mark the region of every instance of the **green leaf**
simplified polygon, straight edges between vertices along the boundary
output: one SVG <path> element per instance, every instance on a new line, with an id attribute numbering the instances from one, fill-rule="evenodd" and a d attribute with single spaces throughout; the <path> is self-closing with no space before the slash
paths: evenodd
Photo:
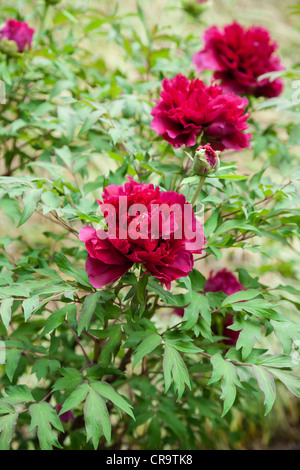
<path id="1" fill-rule="evenodd" d="M 188 370 L 185 364 L 178 351 L 170 344 L 167 341 L 165 344 L 165 349 L 163 361 L 163 367 L 165 386 L 165 394 L 169 389 L 173 378 L 175 390 L 178 394 L 178 400 L 182 397 L 186 384 L 189 389 L 191 389 L 191 387 Z"/>
<path id="2" fill-rule="evenodd" d="M 0 316 L 7 331 L 8 329 L 11 318 L 11 310 L 14 298 L 13 300 L 13 298 L 3 299 L 0 305 Z"/>
<path id="3" fill-rule="evenodd" d="M 85 121 L 81 129 L 78 134 L 78 138 L 79 137 L 88 131 L 98 120 L 100 116 L 104 113 L 104 109 L 100 110 L 98 110 L 92 111 L 88 117 Z"/>
<path id="4" fill-rule="evenodd" d="M 300 398 L 300 379 L 299 377 L 282 370 L 273 368 L 269 368 L 268 370 L 284 384 L 291 393 L 299 398 Z"/>
<path id="5" fill-rule="evenodd" d="M 280 303 L 272 304 L 262 299 L 252 300 L 234 303 L 231 308 L 235 311 L 240 312 L 238 311 L 243 311 L 248 312 L 260 318 L 269 319 L 282 320 L 282 317 L 275 311 L 276 307 L 280 305 Z"/>
<path id="6" fill-rule="evenodd" d="M 246 321 L 243 317 L 242 319 L 235 319 L 233 325 L 226 327 L 229 329 L 236 331 L 240 331 L 236 345 L 236 350 L 242 349 L 242 357 L 243 361 L 247 359 L 253 348 L 256 342 L 260 339 L 261 333 L 261 325 L 259 321 L 255 319 L 249 318 L 248 317 Z"/>
<path id="7" fill-rule="evenodd" d="M 200 294 L 196 292 L 192 292 L 192 300 L 190 304 L 184 309 L 183 324 L 180 328 L 184 330 L 188 330 L 192 328 L 197 322 L 200 315 L 209 326 L 211 323 L 211 319 L 210 308 L 208 300 L 205 296 Z"/>
<path id="8" fill-rule="evenodd" d="M 227 360 L 224 360 L 220 353 L 218 353 L 211 357 L 211 361 L 213 368 L 213 372 L 210 380 L 207 385 L 213 384 L 221 380 L 221 388 L 222 392 L 221 397 L 224 401 L 222 417 L 226 415 L 234 403 L 236 396 L 236 386 L 242 387 L 236 371 L 236 367 L 232 363 Z"/>
<path id="9" fill-rule="evenodd" d="M 88 329 L 91 320 L 94 312 L 96 308 L 100 301 L 101 292 L 97 292 L 88 295 L 85 297 L 78 321 L 78 334 L 80 335 L 84 329 Z"/>
<path id="10" fill-rule="evenodd" d="M 242 290 L 226 297 L 222 303 L 222 307 L 230 305 L 236 302 L 253 299 L 262 293 L 258 290 L 253 289 L 249 289 L 247 290 Z"/>
<path id="11" fill-rule="evenodd" d="M 81 284 L 84 286 L 91 288 L 91 284 L 90 283 L 87 275 L 85 271 L 83 270 L 77 270 L 73 267 L 71 263 L 66 257 L 63 253 L 56 253 L 55 256 L 55 261 L 59 269 L 65 274 L 69 275 L 74 278 Z"/>
<path id="12" fill-rule="evenodd" d="M 33 402 L 35 401 L 27 385 L 13 385 L 5 389 L 5 393 L 6 392 L 8 396 L 0 400 L 2 400 L 9 404 L 13 405 L 18 403 L 29 402 Z"/>
<path id="13" fill-rule="evenodd" d="M 29 407 L 29 411 L 31 416 L 31 422 L 29 432 L 31 432 L 36 429 L 41 448 L 41 450 L 51 450 L 53 446 L 60 448 L 62 448 L 58 441 L 56 436 L 53 431 L 52 426 L 62 432 L 65 431 L 58 416 L 55 410 L 51 406 L 50 404 L 44 401 L 44 402 L 33 404 Z"/>
<path id="14" fill-rule="evenodd" d="M 187 434 L 187 430 L 186 428 L 180 419 L 175 415 L 174 410 L 172 410 L 166 407 L 160 406 L 158 412 L 158 416 L 161 420 L 175 435 L 179 440 L 185 442 L 186 440 Z"/>
<path id="15" fill-rule="evenodd" d="M 34 311 L 38 309 L 39 307 L 39 296 L 37 295 L 33 297 L 27 299 L 22 302 L 23 312 L 24 310 L 24 316 L 25 322 L 27 321 Z"/>
<path id="16" fill-rule="evenodd" d="M 136 350 L 134 354 L 133 368 L 141 361 L 144 356 L 150 353 L 160 345 L 162 340 L 161 336 L 157 334 L 151 334 L 145 338 L 139 345 Z"/>
<path id="17" fill-rule="evenodd" d="M 16 349 L 11 349 L 7 348 L 6 351 L 6 361 L 5 370 L 6 374 L 11 382 L 12 382 L 14 375 L 20 359 L 22 350 Z"/>
<path id="18" fill-rule="evenodd" d="M 111 362 L 112 357 L 117 354 L 121 344 L 121 339 L 122 331 L 120 325 L 114 325 L 106 329 L 106 335 L 108 338 L 104 344 L 101 351 L 100 357 L 100 361 L 103 367 L 107 367 Z"/>
<path id="19" fill-rule="evenodd" d="M 213 210 L 210 216 L 205 222 L 204 227 L 205 237 L 208 238 L 211 233 L 216 229 L 218 222 L 219 212 L 219 208 L 215 208 L 217 209 Z"/>
<path id="20" fill-rule="evenodd" d="M 9 413 L 13 413 L 15 412 L 15 408 L 11 405 L 7 403 L 5 403 L 0 400 L 0 413 L 1 415 Z"/>
<path id="21" fill-rule="evenodd" d="M 290 354 L 292 349 L 293 343 L 300 340 L 300 324 L 295 322 L 289 321 L 285 321 L 281 322 L 272 320 L 270 322 L 274 329 L 275 334 L 281 343 L 283 347 L 283 352 L 286 354 Z"/>
<path id="22" fill-rule="evenodd" d="M 62 159 L 66 166 L 70 169 L 72 165 L 72 154 L 69 147 L 65 145 L 63 147 L 59 149 L 55 149 L 55 152 L 58 157 Z"/>
<path id="23" fill-rule="evenodd" d="M 29 189 L 24 192 L 23 200 L 24 204 L 24 207 L 23 212 L 19 221 L 18 226 L 19 227 L 24 224 L 33 213 L 36 209 L 39 201 L 41 199 L 41 195 L 42 195 L 43 190 L 42 188 L 40 189 Z"/>
<path id="24" fill-rule="evenodd" d="M 64 321 L 66 316 L 70 311 L 74 309 L 76 310 L 76 306 L 74 304 L 70 304 L 66 306 L 53 312 L 48 318 L 44 329 L 41 335 L 42 336 L 43 336 L 48 333 L 59 327 Z"/>
<path id="25" fill-rule="evenodd" d="M 264 395 L 264 403 L 266 407 L 265 415 L 267 415 L 271 410 L 274 404 L 276 396 L 276 388 L 274 378 L 268 370 L 261 366 L 255 365 L 254 364 L 251 366 L 259 387 L 263 391 Z"/>
<path id="26" fill-rule="evenodd" d="M 12 413 L 0 417 L 0 450 L 9 450 L 10 448 L 10 444 L 12 440 L 16 424 L 18 419 L 19 413 Z"/>
<path id="27" fill-rule="evenodd" d="M 80 372 L 76 369 L 68 368 L 66 368 L 61 371 L 61 373 L 63 377 L 57 380 L 53 386 L 52 390 L 54 391 L 61 390 L 65 389 L 67 393 L 71 392 L 81 383 L 82 379 Z"/>
<path id="28" fill-rule="evenodd" d="M 49 372 L 47 371 L 52 372 L 60 368 L 60 363 L 56 359 L 52 360 L 46 357 L 45 358 L 37 359 L 34 363 L 32 369 L 32 373 L 35 373 L 38 380 L 41 380 L 42 378 L 46 378 Z"/>
<path id="29" fill-rule="evenodd" d="M 108 399 L 127 414 L 133 418 L 134 420 L 135 418 L 132 411 L 132 406 L 128 404 L 124 397 L 117 392 L 116 392 L 112 386 L 107 383 L 103 381 L 99 382 L 92 381 L 91 383 L 91 387 L 95 389 L 101 396 Z"/>
<path id="30" fill-rule="evenodd" d="M 41 197 L 43 201 L 49 208 L 49 210 L 51 210 L 59 208 L 60 204 L 60 199 L 58 195 L 51 191 L 45 191 L 44 193 L 43 191 L 42 197 Z"/>
<path id="31" fill-rule="evenodd" d="M 72 409 L 73 408 L 75 408 L 84 401 L 89 391 L 89 387 L 87 383 L 83 383 L 79 385 L 78 385 L 74 391 L 68 396 L 64 402 L 61 410 L 59 414 L 61 415 L 62 414 Z"/>
<path id="32" fill-rule="evenodd" d="M 258 234 L 260 233 L 259 229 L 248 223 L 237 220 L 227 220 L 223 223 L 222 223 L 214 233 L 213 236 L 210 241 L 211 242 L 216 240 L 218 236 L 227 232 L 234 230 L 248 230 Z"/>
<path id="33" fill-rule="evenodd" d="M 106 405 L 104 401 L 94 388 L 90 388 L 84 405 L 84 413 L 85 425 L 87 436 L 87 442 L 92 439 L 93 444 L 95 450 L 98 446 L 102 431 L 108 443 L 110 443 L 111 439 L 111 425 Z"/>
<path id="34" fill-rule="evenodd" d="M 157 417 L 153 417 L 149 424 L 148 429 L 148 449 L 152 449 L 153 450 L 157 449 L 159 450 L 160 449 L 161 439 L 161 426 L 159 421 Z"/>
<path id="35" fill-rule="evenodd" d="M 168 291 L 163 288 L 160 283 L 159 284 L 155 278 L 149 278 L 148 283 L 148 290 L 154 291 L 157 295 L 158 294 L 165 304 L 166 306 L 169 305 L 177 306 L 177 297 L 172 294 Z"/>

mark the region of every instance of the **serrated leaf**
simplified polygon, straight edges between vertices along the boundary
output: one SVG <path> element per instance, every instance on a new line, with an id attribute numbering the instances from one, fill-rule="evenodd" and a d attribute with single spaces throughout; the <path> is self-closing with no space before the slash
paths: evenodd
<path id="1" fill-rule="evenodd" d="M 260 234 L 260 231 L 256 227 L 251 225 L 248 223 L 242 221 L 236 220 L 232 219 L 234 220 L 228 220 L 222 223 L 215 231 L 212 238 L 211 238 L 210 242 L 215 241 L 219 235 L 223 234 L 232 230 L 249 230 L 255 233 Z"/>
<path id="2" fill-rule="evenodd" d="M 22 212 L 22 214 L 19 221 L 18 226 L 19 227 L 24 224 L 33 213 L 36 209 L 39 201 L 40 201 L 43 190 L 44 189 L 29 189 L 24 192 L 23 200 L 24 204 L 23 214 Z"/>
<path id="3" fill-rule="evenodd" d="M 151 334 L 145 338 L 139 345 L 136 350 L 134 354 L 133 368 L 141 361 L 144 356 L 150 353 L 158 347 L 161 343 L 162 339 L 160 335 L 156 334 Z"/>
<path id="4" fill-rule="evenodd" d="M 6 394 L 8 395 L 7 397 L 3 397 L 2 400 L 9 404 L 13 405 L 14 404 L 26 402 L 33 402 L 35 401 L 27 385 L 13 385 L 5 389 Z"/>
<path id="5" fill-rule="evenodd" d="M 52 426 L 62 432 L 64 432 L 64 429 L 60 420 L 55 410 L 52 408 L 50 404 L 44 401 L 39 403 L 33 404 L 29 407 L 29 411 L 31 416 L 31 422 L 29 432 L 31 432 L 37 429 L 37 433 L 41 448 L 41 450 L 51 450 L 53 446 L 60 448 L 62 448 L 58 441 L 56 436 L 53 431 Z"/>
<path id="6" fill-rule="evenodd" d="M 52 390 L 54 391 L 61 390 L 65 389 L 67 393 L 71 392 L 72 391 L 81 383 L 82 379 L 80 372 L 75 369 L 67 368 L 60 371 L 63 376 L 63 377 L 57 380 L 53 386 Z"/>
<path id="7" fill-rule="evenodd" d="M 181 398 L 185 389 L 185 384 L 190 390 L 191 387 L 188 370 L 182 358 L 177 350 L 170 344 L 166 341 L 163 362 L 163 367 L 165 386 L 165 394 L 169 390 L 173 377 L 175 391 L 177 391 L 178 395 L 178 400 Z"/>
<path id="8" fill-rule="evenodd" d="M 248 312 L 252 314 L 257 317 L 267 319 L 282 320 L 282 319 L 275 309 L 281 303 L 272 304 L 262 299 L 252 300 L 234 303 L 231 307 L 235 312 L 243 311 Z"/>
<path id="9" fill-rule="evenodd" d="M 11 313 L 12 305 L 14 300 L 13 298 L 9 298 L 1 301 L 0 308 L 0 316 L 7 331 L 9 326 L 9 325 L 11 318 Z"/>
<path id="10" fill-rule="evenodd" d="M 272 320 L 270 322 L 274 329 L 275 334 L 281 343 L 283 347 L 283 352 L 286 354 L 290 354 L 292 349 L 293 343 L 300 340 L 300 324 L 295 322 L 290 321 L 286 321 L 282 322 Z"/>
<path id="11" fill-rule="evenodd" d="M 6 374 L 11 382 L 12 382 L 14 375 L 20 359 L 21 355 L 21 350 L 17 349 L 11 349 L 7 348 L 6 351 L 6 357 L 5 370 Z"/>
<path id="12" fill-rule="evenodd" d="M 85 133 L 98 121 L 99 117 L 103 114 L 105 110 L 103 108 L 102 110 L 98 110 L 92 111 L 88 117 L 85 121 L 81 129 L 78 134 L 78 138 L 79 137 Z"/>
<path id="13" fill-rule="evenodd" d="M 210 308 L 208 300 L 205 296 L 200 294 L 196 292 L 192 292 L 192 299 L 190 304 L 184 309 L 183 324 L 180 328 L 184 330 L 188 330 L 192 328 L 197 322 L 200 315 L 209 326 L 211 323 L 211 319 Z"/>
<path id="14" fill-rule="evenodd" d="M 132 411 L 132 406 L 128 404 L 128 402 L 117 392 L 115 390 L 112 386 L 105 382 L 104 381 L 98 382 L 93 381 L 92 383 L 91 381 L 91 387 L 95 389 L 101 396 L 110 400 L 111 401 L 118 407 L 134 419 L 136 419 L 135 418 Z"/>
<path id="15" fill-rule="evenodd" d="M 1 415 L 9 413 L 13 413 L 15 412 L 15 408 L 11 405 L 7 403 L 1 401 L 1 398 L 0 401 L 0 413 Z"/>
<path id="16" fill-rule="evenodd" d="M 211 361 L 213 368 L 212 376 L 208 384 L 209 385 L 216 383 L 216 382 L 221 381 L 221 387 L 222 393 L 221 398 L 224 402 L 222 417 L 225 416 L 232 406 L 235 400 L 236 396 L 236 386 L 242 387 L 236 371 L 236 367 L 232 363 L 225 359 L 218 353 L 211 357 Z"/>
<path id="17" fill-rule="evenodd" d="M 74 391 L 67 397 L 63 404 L 62 408 L 59 413 L 60 415 L 76 407 L 84 401 L 89 391 L 89 387 L 87 383 L 83 383 L 79 385 L 78 385 Z"/>
<path id="18" fill-rule="evenodd" d="M 216 229 L 218 221 L 219 213 L 219 208 L 215 208 L 217 209 L 213 210 L 209 218 L 205 221 L 204 228 L 205 237 L 208 238 L 211 233 Z"/>
<path id="19" fill-rule="evenodd" d="M 73 267 L 71 263 L 66 257 L 63 253 L 56 253 L 55 256 L 55 261 L 59 269 L 65 274 L 69 275 L 74 278 L 81 284 L 87 287 L 91 288 L 91 284 L 90 283 L 87 275 L 85 271 L 81 270 L 77 270 Z"/>
<path id="20" fill-rule="evenodd" d="M 111 361 L 113 356 L 117 354 L 121 344 L 121 337 L 122 331 L 120 325 L 114 325 L 106 329 L 108 339 L 105 342 L 100 355 L 100 361 L 103 367 L 107 367 Z"/>
<path id="21" fill-rule="evenodd" d="M 39 296 L 37 295 L 33 297 L 27 299 L 22 302 L 23 312 L 24 310 L 24 316 L 25 322 L 27 321 L 34 311 L 38 309 L 39 307 Z"/>
<path id="22" fill-rule="evenodd" d="M 288 372 L 278 369 L 272 368 L 267 369 L 277 378 L 282 382 L 291 393 L 299 398 L 300 398 L 300 378 Z"/>
<path id="23" fill-rule="evenodd" d="M 42 378 L 46 378 L 48 371 L 52 372 L 56 370 L 60 367 L 60 363 L 56 360 L 52 360 L 48 358 L 40 358 L 42 359 L 37 359 L 34 363 L 32 369 L 32 373 L 35 373 L 38 380 L 41 380 Z"/>
<path id="24" fill-rule="evenodd" d="M 276 388 L 274 379 L 270 372 L 262 366 L 253 365 L 251 366 L 259 387 L 263 391 L 264 395 L 264 403 L 266 407 L 265 415 L 267 415 L 271 410 L 274 404 L 276 396 Z"/>
<path id="25" fill-rule="evenodd" d="M 254 298 L 261 294 L 261 292 L 257 290 L 253 289 L 249 289 L 247 290 L 242 290 L 226 297 L 222 303 L 222 307 L 230 305 L 236 302 L 253 299 Z"/>
<path id="26" fill-rule="evenodd" d="M 76 311 L 76 307 L 74 304 L 70 304 L 60 309 L 55 311 L 47 318 L 45 327 L 41 335 L 43 336 L 48 333 L 52 332 L 52 331 L 60 326 L 64 321 L 66 316 L 70 311 L 71 310 L 75 309 Z"/>
<path id="27" fill-rule="evenodd" d="M 94 388 L 90 387 L 84 406 L 84 415 L 85 425 L 87 436 L 87 442 L 92 438 L 93 445 L 95 450 L 98 446 L 102 431 L 108 443 L 110 443 L 111 439 L 111 425 L 106 405 L 104 401 Z"/>
<path id="28" fill-rule="evenodd" d="M 100 300 L 101 292 L 97 292 L 90 294 L 85 297 L 78 321 L 78 334 L 80 335 L 84 329 L 88 329 L 91 320 L 94 312 Z"/>
<path id="29" fill-rule="evenodd" d="M 229 329 L 236 331 L 240 331 L 237 341 L 236 346 L 236 350 L 242 349 L 242 356 L 243 362 L 248 357 L 252 350 L 256 342 L 260 339 L 261 333 L 261 325 L 259 321 L 255 319 L 249 318 L 246 321 L 243 317 L 242 319 L 235 319 L 233 325 L 226 327 Z"/>
<path id="30" fill-rule="evenodd" d="M 10 448 L 10 444 L 12 440 L 15 428 L 18 418 L 19 414 L 17 413 L 12 413 L 0 417 L 0 450 L 9 450 Z"/>

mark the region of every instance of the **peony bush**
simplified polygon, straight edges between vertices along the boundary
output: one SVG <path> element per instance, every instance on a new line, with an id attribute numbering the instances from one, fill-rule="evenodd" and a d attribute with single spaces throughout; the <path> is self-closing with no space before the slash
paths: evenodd
<path id="1" fill-rule="evenodd" d="M 0 100 L 1 104 L 0 211 L 0 450 L 184 450 L 269 448 L 283 432 L 291 446 L 290 431 L 298 426 L 300 389 L 299 368 L 300 321 L 299 316 L 299 153 L 300 139 L 298 91 L 299 65 L 290 51 L 292 40 L 279 34 L 280 25 L 270 32 L 265 26 L 242 21 L 239 6 L 236 18 L 212 1 L 153 1 L 150 12 L 144 2 L 70 2 L 43 0 L 35 7 L 27 0 L 12 3 L 5 0 L 0 13 Z M 277 5 L 291 31 L 299 10 Z"/>

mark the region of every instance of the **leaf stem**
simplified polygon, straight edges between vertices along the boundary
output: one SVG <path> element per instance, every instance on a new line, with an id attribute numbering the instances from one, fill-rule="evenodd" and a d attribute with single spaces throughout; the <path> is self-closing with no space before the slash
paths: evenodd
<path id="1" fill-rule="evenodd" d="M 197 187 L 192 199 L 191 203 L 192 207 L 195 203 L 200 192 L 202 188 L 206 177 L 205 176 L 201 176 Z"/>

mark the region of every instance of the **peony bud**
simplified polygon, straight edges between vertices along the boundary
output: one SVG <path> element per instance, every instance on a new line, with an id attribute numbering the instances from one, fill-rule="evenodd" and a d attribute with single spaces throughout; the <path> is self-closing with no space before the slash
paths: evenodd
<path id="1" fill-rule="evenodd" d="M 206 144 L 208 145 L 201 146 L 197 148 L 194 158 L 193 171 L 197 174 L 201 176 L 205 176 L 217 170 L 219 166 L 219 156 L 220 152 L 213 150 L 210 144 Z"/>
<path id="2" fill-rule="evenodd" d="M 9 47 L 9 53 L 11 53 L 11 46 L 12 48 L 11 42 L 13 41 L 17 47 L 17 52 L 22 52 L 31 48 L 32 37 L 34 33 L 34 29 L 29 27 L 29 25 L 25 22 L 20 21 L 13 19 L 7 19 L 4 26 L 0 31 L 0 36 L 1 42 L 6 39 L 6 42 L 4 42 L 4 46 Z M 8 39 L 9 43 L 6 43 Z"/>
<path id="3" fill-rule="evenodd" d="M 6 55 L 9 56 L 13 56 L 17 54 L 18 52 L 18 47 L 17 43 L 13 40 L 10 40 L 6 37 L 2 37 L 4 38 L 0 39 L 0 51 Z"/>
<path id="4" fill-rule="evenodd" d="M 184 10 L 194 18 L 199 16 L 207 10 L 212 4 L 212 0 L 183 0 L 182 5 Z"/>

